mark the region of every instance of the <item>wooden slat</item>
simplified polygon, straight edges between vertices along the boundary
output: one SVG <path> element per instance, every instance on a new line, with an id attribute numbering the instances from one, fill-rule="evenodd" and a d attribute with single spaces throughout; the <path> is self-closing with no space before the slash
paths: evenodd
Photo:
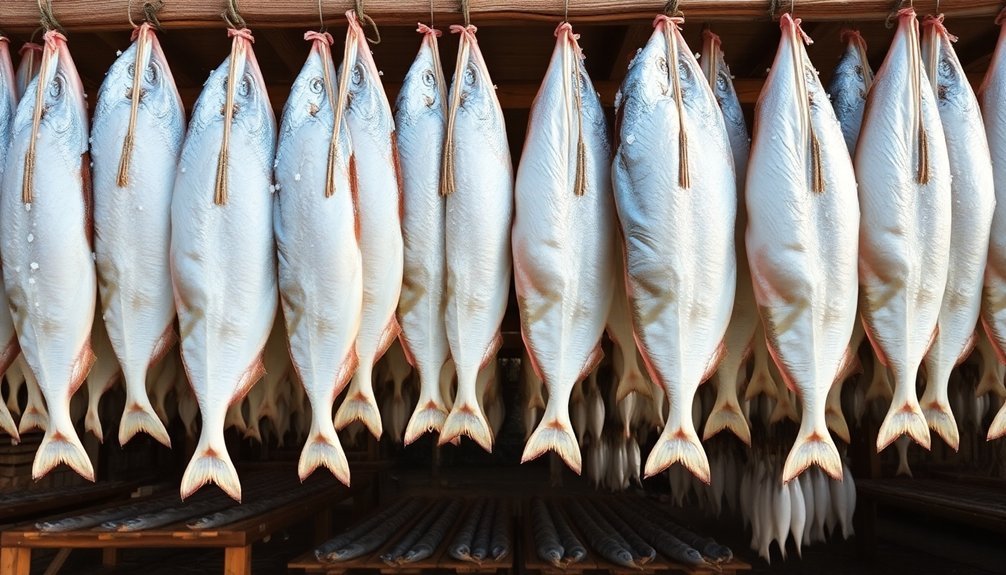
<path id="1" fill-rule="evenodd" d="M 299 27 L 316 27 L 319 21 L 317 0 L 239 0 L 241 13 L 252 28 Z M 109 30 L 129 28 L 123 0 L 52 0 L 56 16 L 67 29 Z M 471 0 L 471 17 L 474 24 L 509 23 L 517 21 L 555 21 L 563 15 L 564 0 Z M 663 10 L 666 0 L 579 0 L 569 3 L 569 19 L 574 22 L 600 22 L 607 23 L 648 20 Z M 800 0 L 796 5 L 798 16 L 806 20 L 883 20 L 892 10 L 891 0 Z M 737 20 L 768 19 L 769 0 L 680 0 L 679 8 L 690 18 L 702 20 Z M 221 14 L 226 5 L 225 0 L 172 0 L 167 2 L 159 17 L 163 25 L 172 28 L 222 26 Z M 367 0 L 364 5 L 366 12 L 380 24 L 410 25 L 430 17 L 430 2 L 423 0 Z M 3 0 L 0 4 L 0 26 L 7 30 L 30 31 L 38 26 L 39 14 L 36 0 Z M 1003 6 L 1000 0 L 941 0 L 940 10 L 950 16 L 995 16 Z M 460 21 L 457 0 L 433 0 L 434 18 L 441 23 Z M 354 3 L 346 0 L 324 2 L 326 18 L 330 23 L 342 22 L 341 12 L 352 7 Z M 936 0 L 917 0 L 914 5 L 919 12 L 936 9 Z"/>

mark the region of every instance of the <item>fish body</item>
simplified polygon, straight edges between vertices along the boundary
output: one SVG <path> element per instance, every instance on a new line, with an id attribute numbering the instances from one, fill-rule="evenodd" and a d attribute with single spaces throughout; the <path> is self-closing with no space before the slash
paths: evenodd
<path id="1" fill-rule="evenodd" d="M 263 77 L 251 47 L 251 32 L 232 29 L 232 53 L 209 77 L 194 108 L 179 162 L 172 201 L 170 260 L 185 371 L 199 403 L 202 425 L 199 442 L 182 478 L 181 494 L 184 499 L 207 483 L 213 482 L 235 499 L 240 500 L 241 489 L 237 473 L 228 455 L 223 433 L 228 407 L 238 402 L 263 373 L 262 351 L 273 324 L 278 302 L 273 222 L 272 172 L 276 133 L 276 125 Z M 228 116 L 228 99 L 240 112 Z M 229 140 L 223 136 L 230 117 Z"/>
<path id="2" fill-rule="evenodd" d="M 746 360 L 749 356 L 755 332 L 760 323 L 754 299 L 754 294 L 745 246 L 745 233 L 747 226 L 747 215 L 744 192 L 750 148 L 750 140 L 742 108 L 734 88 L 730 71 L 724 60 L 720 37 L 706 29 L 703 34 L 702 70 L 713 91 L 724 119 L 733 159 L 737 193 L 737 213 L 735 227 L 736 265 L 736 285 L 734 303 L 724 342 L 725 348 L 723 358 L 713 378 L 716 388 L 716 400 L 704 426 L 703 439 L 706 440 L 724 430 L 729 430 L 747 445 L 751 444 L 750 429 L 739 405 L 738 382 L 746 373 Z"/>
<path id="3" fill-rule="evenodd" d="M 97 293 L 91 229 L 91 176 L 87 152 L 88 122 L 83 89 L 64 37 L 59 32 L 46 32 L 42 71 L 28 88 L 26 97 L 20 101 L 12 128 L 12 142 L 7 155 L 0 200 L 0 250 L 2 254 L 4 283 L 22 352 L 47 402 L 49 422 L 33 463 L 33 476 L 37 479 L 64 462 L 89 481 L 95 479 L 92 465 L 72 424 L 69 402 L 95 360 L 89 342 Z"/>
<path id="4" fill-rule="evenodd" d="M 320 466 L 325 466 L 344 484 L 350 483 L 349 467 L 331 417 L 333 403 L 354 373 L 357 365 L 356 342 L 360 327 L 363 297 L 363 263 L 359 244 L 356 189 L 351 166 L 354 158 L 347 126 L 339 127 L 334 160 L 328 156 L 338 104 L 334 101 L 336 73 L 330 51 L 331 35 L 308 33 L 312 46 L 308 58 L 292 87 L 282 116 L 274 170 L 277 184 L 274 225 L 279 261 L 278 276 L 283 313 L 294 367 L 312 407 L 311 429 L 297 468 L 302 481 Z"/>
<path id="5" fill-rule="evenodd" d="M 0 181 L 5 169 L 6 157 L 10 142 L 15 115 L 18 103 L 18 96 L 15 74 L 9 51 L 9 39 L 0 35 Z M 13 363 L 20 351 L 14 324 L 7 305 L 0 305 L 0 371 L 6 371 Z M 6 431 L 15 442 L 19 442 L 19 434 L 7 406 L 13 398 L 14 407 L 17 407 L 16 389 L 8 383 L 8 391 L 11 396 L 6 404 L 0 406 L 0 430 Z M 6 299 L 5 294 L 0 294 L 0 299 Z"/>
<path id="6" fill-rule="evenodd" d="M 873 79 L 873 73 L 869 63 L 866 42 L 857 30 L 842 30 L 841 39 L 847 45 L 834 70 L 827 91 L 836 117 L 839 123 L 850 155 L 854 154 L 862 125 L 867 98 Z"/>
<path id="7" fill-rule="evenodd" d="M 354 12 L 349 10 L 345 57 L 339 75 L 346 75 L 348 104 L 345 110 L 346 124 L 350 132 L 356 167 L 360 229 L 360 246 L 363 264 L 363 304 L 360 328 L 356 343 L 359 364 L 335 418 L 335 427 L 340 430 L 353 421 L 361 421 L 375 438 L 380 438 L 382 431 L 381 417 L 374 393 L 372 374 L 374 366 L 401 331 L 395 316 L 402 287 L 403 271 L 403 246 L 400 202 L 401 188 L 394 118 L 366 37 Z"/>
<path id="8" fill-rule="evenodd" d="M 559 454 L 568 466 L 579 474 L 581 467 L 580 448 L 570 422 L 569 401 L 573 386 L 589 374 L 603 357 L 599 344 L 608 318 L 616 280 L 615 238 L 610 173 L 610 139 L 601 102 L 583 65 L 582 54 L 570 23 L 561 23 L 555 32 L 557 40 L 547 72 L 530 111 L 529 127 L 515 182 L 515 210 L 512 234 L 515 282 L 521 320 L 521 330 L 533 367 L 549 391 L 543 419 L 525 445 L 522 461 L 529 461 L 550 450 Z"/>
<path id="9" fill-rule="evenodd" d="M 618 98 L 618 145 L 613 166 L 615 200 L 625 244 L 627 287 L 636 341 L 653 380 L 662 386 L 670 400 L 670 412 L 661 435 L 646 461 L 645 476 L 652 476 L 678 461 L 705 482 L 710 479 L 708 460 L 693 425 L 692 403 L 699 384 L 715 371 L 723 350 L 722 343 L 733 305 L 736 281 L 734 242 L 736 205 L 736 185 L 728 136 L 715 97 L 677 27 L 681 20 L 658 16 L 652 38 L 632 62 Z"/>
<path id="10" fill-rule="evenodd" d="M 145 389 L 146 371 L 159 360 L 178 339 L 174 329 L 175 312 L 169 262 L 171 227 L 171 200 L 178 158 L 184 136 L 184 109 L 165 57 L 152 27 L 145 22 L 137 29 L 135 42 L 112 64 L 99 91 L 91 133 L 95 206 L 95 248 L 102 316 L 111 346 L 122 367 L 126 390 L 126 403 L 119 427 L 119 443 L 126 444 L 137 432 L 145 432 L 168 447 L 171 439 L 153 410 Z"/>
<path id="11" fill-rule="evenodd" d="M 440 60 L 437 30 L 421 25 L 418 31 L 424 35 L 419 51 L 406 76 L 396 102 L 395 116 L 399 161 L 402 172 L 402 233 L 404 244 L 404 267 L 402 289 L 397 314 L 402 331 L 400 340 L 418 374 L 420 391 L 416 407 L 409 420 L 404 439 L 406 446 L 427 432 L 439 432 L 448 413 L 448 408 L 440 388 L 440 374 L 449 355 L 449 347 L 444 319 L 446 300 L 446 201 L 440 194 L 441 156 L 446 129 L 446 87 Z"/>
<path id="12" fill-rule="evenodd" d="M 951 371 L 970 354 L 975 342 L 975 329 L 979 316 L 992 221 L 996 203 L 993 176 L 993 166 L 978 101 L 952 46 L 952 38 L 939 18 L 927 17 L 923 26 L 922 52 L 942 123 L 949 162 L 951 209 L 950 259 L 946 288 L 938 318 L 936 335 L 925 358 L 926 389 L 919 401 L 930 427 L 956 450 L 959 445 L 959 428 L 949 405 L 948 388 Z"/>
<path id="13" fill-rule="evenodd" d="M 99 414 L 99 410 L 101 397 L 113 387 L 121 379 L 122 371 L 106 332 L 104 322 L 100 317 L 96 317 L 93 326 L 91 336 L 92 347 L 96 357 L 94 365 L 86 378 L 88 401 L 84 424 L 85 430 L 92 433 L 99 441 L 103 443 L 103 430 Z"/>
<path id="14" fill-rule="evenodd" d="M 934 338 L 947 281 L 951 233 L 950 169 L 945 139 L 936 102 L 919 55 L 918 24 L 913 9 L 900 10 L 897 30 L 887 55 L 872 84 L 854 161 L 858 181 L 861 212 L 859 270 L 863 320 L 867 334 L 881 363 L 891 370 L 895 387 L 893 400 L 878 433 L 877 447 L 880 451 L 904 433 L 928 449 L 930 442 L 929 431 L 915 391 L 917 370 Z"/>
<path id="15" fill-rule="evenodd" d="M 458 378 L 457 393 L 439 439 L 441 445 L 466 435 L 487 451 L 492 450 L 492 432 L 478 404 L 477 381 L 479 370 L 494 358 L 501 344 L 500 327 L 508 302 L 512 266 L 510 233 L 513 214 L 513 172 L 503 115 L 493 84 L 475 37 L 475 26 L 451 28 L 461 36 L 456 72 L 449 95 L 448 130 L 445 148 L 443 190 L 446 194 L 447 305 L 445 318 L 448 342 Z"/>
<path id="16" fill-rule="evenodd" d="M 765 327 L 767 344 L 788 388 L 798 393 L 803 406 L 800 431 L 783 470 L 782 481 L 788 482 L 808 467 L 817 463 L 833 477 L 841 477 L 841 459 L 828 431 L 825 412 L 827 395 L 844 363 L 856 316 L 858 291 L 857 254 L 859 219 L 855 175 L 839 124 L 804 48 L 799 25 L 786 13 L 780 20 L 782 36 L 776 57 L 758 103 L 747 190 L 749 225 L 746 239 L 756 298 Z M 780 390 L 780 406 L 787 391 Z"/>

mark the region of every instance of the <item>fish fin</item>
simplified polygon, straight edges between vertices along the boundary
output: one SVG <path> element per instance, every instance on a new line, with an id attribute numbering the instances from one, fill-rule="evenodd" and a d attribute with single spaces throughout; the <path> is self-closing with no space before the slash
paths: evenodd
<path id="1" fill-rule="evenodd" d="M 873 350 L 875 359 L 886 368 L 889 364 L 889 363 L 887 358 L 880 346 L 874 339 L 873 333 L 866 315 L 862 313 L 860 316 L 861 322 L 864 328 L 864 332 L 870 344 L 871 349 Z"/>
<path id="2" fill-rule="evenodd" d="M 101 443 L 103 443 L 103 429 L 98 410 L 96 405 L 89 405 L 85 414 L 84 425 L 85 432 L 89 432 Z"/>
<path id="3" fill-rule="evenodd" d="M 939 323 L 934 328 L 926 347 L 925 352 L 922 357 L 928 356 L 930 351 L 936 340 L 940 332 Z"/>
<path id="4" fill-rule="evenodd" d="M 826 428 L 822 429 L 811 427 L 805 431 L 802 430 L 790 451 L 785 463 L 782 478 L 783 483 L 790 482 L 811 466 L 815 464 L 831 477 L 839 481 L 843 480 L 842 462 L 836 446 Z"/>
<path id="5" fill-rule="evenodd" d="M 181 499 L 187 499 L 202 487 L 210 483 L 216 484 L 230 497 L 240 503 L 241 499 L 241 487 L 238 474 L 224 445 L 215 448 L 212 444 L 204 447 L 199 447 L 189 462 L 182 477 L 180 488 Z"/>
<path id="6" fill-rule="evenodd" d="M 415 357 L 405 336 L 404 331 L 399 334 L 399 341 L 406 359 L 410 366 L 416 369 L 416 362 Z"/>
<path id="7" fill-rule="evenodd" d="M 28 406 L 24 411 L 19 422 L 18 428 L 19 434 L 24 434 L 30 431 L 35 430 L 45 431 L 48 426 L 49 419 L 46 413 L 32 406 Z"/>
<path id="8" fill-rule="evenodd" d="M 326 417 L 326 421 L 318 421 L 317 418 L 312 419 L 311 429 L 298 461 L 298 472 L 301 482 L 305 481 L 318 467 L 324 466 L 342 483 L 348 487 L 350 486 L 350 472 L 349 465 L 340 441 L 330 420 Z"/>
<path id="9" fill-rule="evenodd" d="M 887 368 L 880 361 L 875 361 L 874 366 L 874 374 L 865 395 L 865 400 L 868 402 L 877 399 L 888 401 L 893 400 L 893 389 L 891 386 L 889 375 L 885 373 L 878 374 L 877 370 L 886 370 Z"/>
<path id="10" fill-rule="evenodd" d="M 907 401 L 899 407 L 892 404 L 878 432 L 877 445 L 878 453 L 883 450 L 899 437 L 906 434 L 927 450 L 931 447 L 930 437 L 928 425 L 920 407 L 917 402 Z"/>
<path id="11" fill-rule="evenodd" d="M 616 391 L 616 403 L 620 403 L 623 399 L 631 393 L 636 392 L 645 397 L 653 399 L 652 387 L 643 376 L 641 372 L 637 369 L 628 369 L 623 377 L 619 379 Z"/>
<path id="12" fill-rule="evenodd" d="M 716 349 L 712 357 L 709 361 L 703 374 L 700 382 L 703 383 L 710 379 L 717 370 L 719 366 L 726 354 L 726 346 L 725 341 L 721 340 Z"/>
<path id="13" fill-rule="evenodd" d="M 15 334 L 0 350 L 0 374 L 5 373 L 11 366 L 17 358 L 20 353 L 20 346 Z"/>
<path id="14" fill-rule="evenodd" d="M 156 343 L 148 363 L 148 367 L 157 365 L 161 362 L 178 341 L 178 337 L 175 331 L 173 321 L 165 329 Z"/>
<path id="15" fill-rule="evenodd" d="M 400 339 L 401 329 L 396 316 L 392 315 L 382 333 L 379 341 L 373 361 L 376 362 L 381 359 L 396 339 Z"/>
<path id="16" fill-rule="evenodd" d="M 842 409 L 841 399 L 841 395 L 844 379 L 837 379 L 833 383 L 826 398 L 825 417 L 827 428 L 836 434 L 841 440 L 847 444 L 851 443 L 851 438 L 849 428 Z"/>
<path id="17" fill-rule="evenodd" d="M 710 469 L 708 459 L 694 429 L 686 429 L 682 426 L 672 431 L 671 426 L 665 426 L 655 445 L 648 456 L 645 466 L 644 477 L 648 478 L 663 471 L 675 463 L 680 463 L 686 468 L 697 478 L 706 484 L 710 484 Z"/>
<path id="18" fill-rule="evenodd" d="M 991 441 L 997 439 L 1006 435 L 1006 403 L 999 410 L 990 425 L 986 440 Z"/>
<path id="19" fill-rule="evenodd" d="M 433 432 L 439 432 L 442 428 L 448 413 L 447 408 L 442 404 L 437 404 L 435 401 L 431 400 L 422 405 L 417 405 L 410 419 L 405 432 L 404 440 L 405 446 L 409 445 L 426 433 Z"/>
<path id="20" fill-rule="evenodd" d="M 96 359 L 90 344 L 90 338 L 79 353 L 72 369 L 69 392 L 70 397 L 76 393 L 84 382 Z"/>
<path id="21" fill-rule="evenodd" d="M 969 337 L 955 363 L 955 365 L 959 365 L 967 359 L 971 354 L 976 346 L 978 334 L 976 329 Z"/>
<path id="22" fill-rule="evenodd" d="M 502 345 L 502 336 L 501 332 L 498 332 L 488 347 L 480 363 L 479 368 L 480 371 L 493 361 Z M 543 379 L 539 373 L 539 379 Z"/>
<path id="23" fill-rule="evenodd" d="M 863 368 L 861 363 L 858 358 L 857 350 L 853 350 L 850 346 L 847 350 L 841 361 L 835 380 L 836 382 L 845 380 L 857 373 L 861 373 Z"/>
<path id="24" fill-rule="evenodd" d="M 64 463 L 85 479 L 95 482 L 95 474 L 89 457 L 74 429 L 70 424 L 66 430 L 58 429 L 53 425 L 46 430 L 35 456 L 32 469 L 33 479 L 39 479 L 57 467 L 60 463 Z"/>
<path id="25" fill-rule="evenodd" d="M 580 447 L 568 417 L 563 421 L 561 417 L 546 417 L 539 424 L 528 440 L 522 455 L 521 464 L 537 458 L 548 451 L 553 451 L 559 455 L 569 468 L 577 474 L 581 475 L 582 465 Z"/>
<path id="26" fill-rule="evenodd" d="M 766 364 L 756 368 L 752 375 L 745 392 L 745 399 L 749 401 L 761 393 L 771 398 L 777 398 L 777 387 Z"/>
<path id="27" fill-rule="evenodd" d="M 355 386 L 351 385 L 347 395 L 337 411 L 334 422 L 335 428 L 341 430 L 354 421 L 360 421 L 376 439 L 380 439 L 383 432 L 383 426 L 378 405 L 372 388 L 371 371 L 365 368 L 358 368 L 354 376 L 354 382 L 360 384 Z"/>
<path id="28" fill-rule="evenodd" d="M 464 403 L 456 402 L 444 422 L 439 439 L 438 444 L 443 445 L 450 443 L 464 435 L 468 436 L 487 452 L 492 453 L 493 441 L 492 432 L 483 412 L 476 402 Z"/>
<path id="29" fill-rule="evenodd" d="M 976 388 L 975 397 L 979 397 L 986 394 L 992 393 L 999 397 L 1004 397 L 1004 382 L 999 380 L 994 369 L 984 370 L 981 378 Z"/>
<path id="30" fill-rule="evenodd" d="M 16 425 L 11 414 L 5 405 L 0 400 L 0 431 L 6 432 L 10 436 L 11 440 L 14 444 L 20 443 L 20 436 Z"/>
<path id="31" fill-rule="evenodd" d="M 125 407 L 120 423 L 118 436 L 120 445 L 126 445 L 137 433 L 144 432 L 166 447 L 171 447 L 170 437 L 161 419 L 149 404 L 143 405 L 135 401 Z"/>
<path id="32" fill-rule="evenodd" d="M 936 400 L 934 400 L 922 406 L 922 411 L 930 428 L 934 431 L 955 451 L 959 451 L 959 432 L 957 424 L 949 403 Z"/>
<path id="33" fill-rule="evenodd" d="M 706 421 L 703 433 L 703 440 L 707 440 L 724 430 L 728 430 L 747 445 L 751 446 L 751 435 L 749 426 L 736 397 L 728 397 L 725 402 L 714 406 Z"/>

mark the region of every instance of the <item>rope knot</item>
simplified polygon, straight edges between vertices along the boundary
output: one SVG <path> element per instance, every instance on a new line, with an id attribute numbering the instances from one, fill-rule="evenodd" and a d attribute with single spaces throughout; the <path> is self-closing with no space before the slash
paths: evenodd
<path id="1" fill-rule="evenodd" d="M 669 16 L 665 14 L 658 14 L 653 21 L 653 27 L 655 28 L 661 25 L 672 27 L 675 30 L 680 30 L 684 22 L 684 17 L 680 16 Z"/>
<path id="2" fill-rule="evenodd" d="M 471 24 L 465 25 L 454 24 L 450 26 L 451 33 L 460 34 L 472 43 L 476 43 L 476 37 L 477 27 Z"/>
<path id="3" fill-rule="evenodd" d="M 926 16 L 923 22 L 923 26 L 933 26 L 936 31 L 941 34 L 946 36 L 951 42 L 957 42 L 959 38 L 951 34 L 950 34 L 944 25 L 944 14 L 940 14 L 935 16 L 931 15 Z"/>
<path id="4" fill-rule="evenodd" d="M 237 37 L 245 40 L 250 43 L 254 43 L 254 38 L 252 32 L 249 28 L 228 28 L 228 37 L 231 38 Z"/>
<path id="5" fill-rule="evenodd" d="M 134 27 L 131 36 L 131 41 L 135 41 L 140 35 L 151 32 L 154 28 L 154 26 L 148 22 L 145 21 L 139 25 Z"/>
<path id="6" fill-rule="evenodd" d="M 325 43 L 326 45 L 331 46 L 334 42 L 332 35 L 327 32 L 309 31 L 304 34 L 304 40 L 309 41 L 320 41 Z"/>
<path id="7" fill-rule="evenodd" d="M 564 21 L 558 25 L 554 32 L 554 36 L 557 38 L 562 34 L 568 34 L 574 41 L 578 41 L 581 35 L 572 33 L 572 25 L 568 22 Z"/>
<path id="8" fill-rule="evenodd" d="M 794 18 L 788 13 L 784 13 L 780 19 L 780 26 L 784 27 L 788 25 L 792 25 L 798 35 L 804 43 L 805 45 L 809 45 L 813 44 L 813 39 L 802 30 L 802 19 L 798 18 Z"/>
<path id="9" fill-rule="evenodd" d="M 42 50 L 42 46 L 36 43 L 31 42 L 27 42 L 22 45 L 19 51 L 19 56 L 25 57 L 24 56 L 26 52 L 39 52 Z"/>
<path id="10" fill-rule="evenodd" d="M 43 38 L 46 48 L 55 51 L 58 47 L 58 42 L 62 42 L 65 43 L 67 39 L 62 33 L 54 29 L 53 30 L 49 30 L 44 33 Z"/>
<path id="11" fill-rule="evenodd" d="M 421 34 L 427 35 L 431 34 L 438 38 L 442 36 L 442 31 L 438 29 L 428 26 L 422 23 L 418 23 L 417 26 L 418 26 L 416 31 Z"/>

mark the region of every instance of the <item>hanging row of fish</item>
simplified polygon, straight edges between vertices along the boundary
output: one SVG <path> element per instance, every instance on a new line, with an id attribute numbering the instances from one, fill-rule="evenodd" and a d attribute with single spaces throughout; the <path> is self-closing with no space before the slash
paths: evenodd
<path id="1" fill-rule="evenodd" d="M 4 136 L 0 247 L 10 312 L 0 368 L 7 369 L 20 350 L 47 403 L 49 422 L 32 471 L 37 478 L 63 461 L 86 477 L 94 476 L 69 414 L 69 398 L 92 369 L 95 301 L 126 385 L 127 401 L 118 434 L 123 443 L 142 430 L 167 445 L 169 438 L 146 393 L 147 371 L 177 342 L 204 426 L 181 485 L 183 497 L 210 481 L 240 499 L 240 484 L 222 437 L 228 412 L 264 374 L 263 350 L 280 307 L 294 370 L 314 414 L 298 470 L 303 478 L 322 465 L 348 484 L 349 467 L 335 431 L 359 420 L 376 437 L 383 429 L 373 386 L 373 367 L 397 338 L 420 379 L 419 399 L 405 431 L 406 442 L 436 430 L 441 444 L 466 436 L 491 451 L 494 435 L 480 401 L 479 374 L 495 360 L 512 272 L 530 367 L 547 394 L 540 422 L 527 440 L 524 461 L 552 450 L 579 472 L 582 458 L 568 408 L 575 386 L 597 367 L 605 330 L 616 346 L 617 400 L 663 388 L 669 404 L 662 433 L 644 464 L 647 477 L 679 462 L 707 483 L 711 470 L 692 417 L 692 401 L 701 383 L 713 377 L 718 393 L 705 436 L 726 428 L 751 442 L 736 392 L 751 348 L 800 397 L 802 427 L 780 477 L 787 482 L 815 463 L 835 479 L 842 476 L 841 459 L 828 431 L 844 424 L 827 406 L 832 385 L 856 369 L 856 350 L 865 333 L 894 383 L 893 401 L 876 443 L 882 449 L 905 433 L 928 447 L 930 426 L 953 444 L 957 434 L 946 396 L 949 373 L 971 348 L 979 313 L 1001 360 L 1006 360 L 1006 268 L 995 209 L 993 157 L 1006 153 L 1004 119 L 981 113 L 939 18 L 927 18 L 921 44 L 915 13 L 904 9 L 885 63 L 873 78 L 856 33 L 832 84 L 833 107 L 808 58 L 799 21 L 783 14 L 779 50 L 760 98 L 751 143 L 715 34 L 705 34 L 702 67 L 682 38 L 680 17 L 657 16 L 652 37 L 633 60 L 617 97 L 613 142 L 571 26 L 564 22 L 531 115 L 521 163 L 514 178 L 503 116 L 472 26 L 451 26 L 460 39 L 455 78 L 448 91 L 434 30 L 420 24 L 422 45 L 392 111 L 359 22 L 350 10 L 342 68 L 336 69 L 327 32 L 306 33 L 311 49 L 277 126 L 248 28 L 230 29 L 231 55 L 207 79 L 186 130 L 183 106 L 152 27 L 142 24 L 102 84 L 90 130 L 81 82 L 61 33 L 47 31 L 35 78 L 23 90 L 0 41 L 0 135 Z M 981 93 L 985 110 L 997 110 L 1006 82 L 1001 42 Z M 921 407 L 913 383 L 924 361 L 927 384 Z M 333 423 L 332 402 L 348 386 Z M 748 396 L 768 380 L 755 374 Z M 1006 432 L 1003 415 L 988 435 Z"/>

